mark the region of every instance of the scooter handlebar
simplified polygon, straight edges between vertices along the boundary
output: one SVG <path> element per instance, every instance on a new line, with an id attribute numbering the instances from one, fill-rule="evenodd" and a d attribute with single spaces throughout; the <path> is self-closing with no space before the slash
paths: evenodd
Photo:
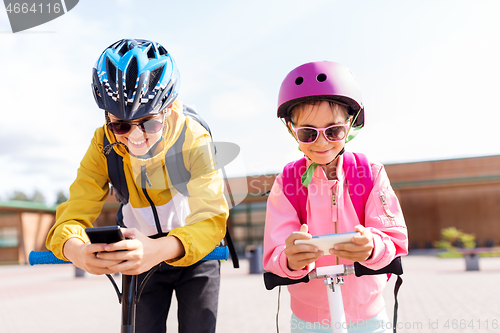
<path id="1" fill-rule="evenodd" d="M 373 270 L 366 267 L 357 262 L 354 263 L 355 275 L 358 277 L 365 275 L 392 274 L 402 275 L 403 271 L 401 257 L 396 257 L 390 264 L 383 268 L 378 270 Z M 265 272 L 263 276 L 264 278 L 264 283 L 267 290 L 271 290 L 280 285 L 288 285 L 305 282 L 303 283 L 308 283 L 310 279 L 308 275 L 300 279 L 294 279 L 282 277 L 269 272 Z"/>
<path id="2" fill-rule="evenodd" d="M 62 260 L 56 257 L 52 252 L 48 251 L 31 251 L 29 255 L 29 261 L 30 265 L 55 264 L 71 264 L 71 262 Z M 210 253 L 201 260 L 227 260 L 229 255 L 229 251 L 227 247 L 218 246 Z"/>

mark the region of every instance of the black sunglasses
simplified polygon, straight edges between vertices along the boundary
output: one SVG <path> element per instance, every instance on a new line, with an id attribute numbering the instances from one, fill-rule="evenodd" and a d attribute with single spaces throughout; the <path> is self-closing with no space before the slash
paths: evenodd
<path id="1" fill-rule="evenodd" d="M 114 134 L 121 135 L 127 134 L 131 130 L 133 125 L 138 127 L 145 133 L 152 134 L 156 133 L 162 129 L 163 122 L 155 119 L 149 119 L 138 122 L 124 122 L 126 121 L 110 122 L 106 124 Z"/>

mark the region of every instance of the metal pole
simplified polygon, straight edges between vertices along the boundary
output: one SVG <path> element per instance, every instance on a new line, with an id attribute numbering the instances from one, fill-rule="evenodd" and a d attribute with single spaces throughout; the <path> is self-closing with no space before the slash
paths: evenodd
<path id="1" fill-rule="evenodd" d="M 136 303 L 137 277 L 136 275 L 123 275 L 122 278 L 122 321 L 121 333 L 135 333 L 135 325 Z"/>
<path id="2" fill-rule="evenodd" d="M 325 283 L 327 291 L 328 298 L 331 317 L 331 322 L 330 322 L 333 332 L 334 333 L 347 333 L 347 327 L 344 309 L 341 288 L 343 281 L 342 277 L 333 276 L 325 279 Z"/>

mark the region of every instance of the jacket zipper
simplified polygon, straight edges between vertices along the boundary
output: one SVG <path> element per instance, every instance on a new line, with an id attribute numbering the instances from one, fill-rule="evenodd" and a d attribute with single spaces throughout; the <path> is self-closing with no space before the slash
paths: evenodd
<path id="1" fill-rule="evenodd" d="M 386 196 L 382 194 L 380 197 L 381 201 L 383 205 L 384 206 L 388 205 L 387 204 L 385 197 Z"/>
<path id="2" fill-rule="evenodd" d="M 383 208 L 385 214 L 390 220 L 394 220 L 394 216 L 390 211 L 384 194 L 381 194 L 379 198 L 380 198 Z"/>
<path id="3" fill-rule="evenodd" d="M 332 194 L 332 203 L 335 207 L 337 204 L 336 191 L 336 187 L 335 186 L 331 188 Z M 335 235 L 338 231 L 337 230 L 337 225 L 338 221 L 335 221 L 334 224 L 334 229 Z M 339 259 L 337 255 L 336 258 L 336 265 L 339 265 Z"/>
<path id="4" fill-rule="evenodd" d="M 144 194 L 151 207 L 155 221 L 155 224 L 159 235 L 163 234 L 156 207 L 147 192 L 146 186 L 146 182 L 151 188 L 152 184 L 151 181 L 150 181 L 146 171 L 146 166 L 144 165 L 142 166 L 141 167 L 141 186 Z"/>

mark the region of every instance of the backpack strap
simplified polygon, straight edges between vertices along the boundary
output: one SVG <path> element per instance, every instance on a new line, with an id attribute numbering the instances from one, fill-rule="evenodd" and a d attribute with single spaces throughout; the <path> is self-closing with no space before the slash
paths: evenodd
<path id="1" fill-rule="evenodd" d="M 364 208 L 373 187 L 373 182 L 370 165 L 365 155 L 358 153 L 344 152 L 343 167 L 348 187 L 349 194 L 355 208 L 360 224 L 364 225 L 365 212 Z M 285 166 L 282 174 L 283 186 L 283 192 L 296 211 L 302 225 L 307 223 L 307 213 L 306 209 L 308 189 L 301 184 L 301 177 L 306 169 L 306 159 L 305 157 L 297 161 L 289 163 Z"/>
<path id="2" fill-rule="evenodd" d="M 283 192 L 288 200 L 292 205 L 297 213 L 301 224 L 307 224 L 307 214 L 306 207 L 308 191 L 307 187 L 303 186 L 301 183 L 301 177 L 306 169 L 306 159 L 305 157 L 297 161 L 288 163 L 285 167 L 282 174 L 283 186 Z"/>
<path id="3" fill-rule="evenodd" d="M 109 154 L 104 156 L 106 156 L 108 172 L 108 176 L 110 180 L 112 187 L 112 193 L 114 190 L 116 198 L 119 202 L 123 204 L 127 204 L 129 199 L 129 194 L 124 171 L 123 158 L 119 155 L 118 155 L 114 149 L 110 149 Z M 105 133 L 103 143 L 104 147 L 108 146 L 110 143 Z"/>
<path id="4" fill-rule="evenodd" d="M 191 178 L 191 174 L 189 170 L 185 167 L 182 148 L 185 140 L 185 135 L 187 127 L 185 122 L 184 125 L 178 138 L 174 144 L 170 147 L 166 153 L 165 158 L 165 163 L 167 170 L 169 176 L 173 186 L 179 192 L 186 196 L 190 196 L 187 188 L 187 184 Z"/>
<path id="5" fill-rule="evenodd" d="M 211 138 L 212 136 L 212 134 L 207 122 L 199 115 L 193 107 L 187 105 L 183 105 L 183 114 L 192 118 L 202 125 L 209 133 L 210 135 Z"/>
<path id="6" fill-rule="evenodd" d="M 373 182 L 371 170 L 367 157 L 363 154 L 360 153 L 344 152 L 343 164 L 343 168 L 348 188 L 349 194 L 361 224 L 364 225 L 365 217 L 365 206 L 373 186 Z"/>

